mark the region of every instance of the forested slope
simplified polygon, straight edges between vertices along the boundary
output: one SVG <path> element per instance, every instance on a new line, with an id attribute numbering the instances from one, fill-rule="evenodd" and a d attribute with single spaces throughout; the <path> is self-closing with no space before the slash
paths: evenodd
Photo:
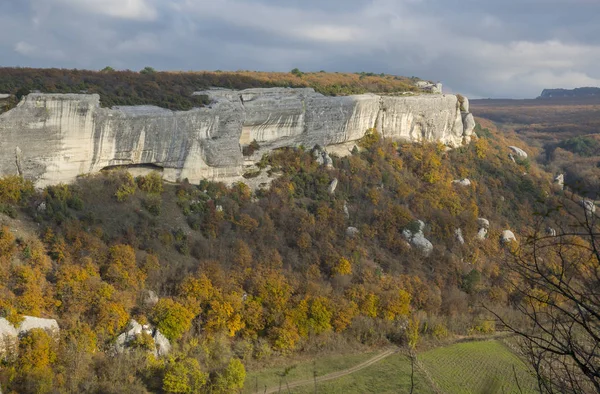
<path id="1" fill-rule="evenodd" d="M 391 342 L 405 345 L 407 324 L 411 320 L 425 338 L 442 339 L 450 335 L 494 332 L 494 320 L 478 307 L 483 303 L 507 308 L 512 296 L 502 268 L 508 248 L 500 243 L 501 231 L 511 228 L 519 240 L 531 231 L 536 213 L 559 201 L 548 175 L 527 161 L 510 161 L 508 145 L 524 144 L 513 137 L 505 137 L 488 124 L 477 129 L 478 139 L 467 146 L 450 151 L 437 144 L 400 145 L 384 141 L 372 132 L 361 142 L 362 150 L 344 158 L 334 157 L 332 169 L 318 164 L 309 149 L 285 149 L 263 158 L 261 169 L 279 175 L 270 188 L 254 192 L 242 183 L 230 187 L 215 183 L 163 185 L 158 174 L 133 179 L 128 173 L 115 171 L 82 178 L 72 185 L 55 185 L 38 192 L 18 177 L 0 179 L 0 217 L 4 225 L 0 231 L 0 314 L 17 323 L 23 314 L 56 318 L 61 328 L 59 342 L 54 342 L 46 333 L 35 331 L 20 341 L 19 352 L 7 355 L 0 373 L 0 385 L 9 392 L 199 392 L 233 392 L 244 380 L 244 364 L 257 364 L 278 354 L 309 353 L 354 346 L 375 346 Z M 131 319 L 156 325 L 175 345 L 169 357 L 158 359 L 146 351 L 153 338 L 142 337 L 128 353 L 114 354 L 113 343 Z M 403 230 L 417 231 L 419 219 L 425 223 L 424 235 L 434 246 L 429 254 L 406 241 Z M 479 217 L 491 221 L 487 239 L 477 239 Z M 462 186 L 451 181 L 469 177 L 471 186 Z M 339 181 L 334 193 L 328 190 L 335 178 Z M 149 291 L 155 292 L 160 300 L 149 301 Z M 464 243 L 458 239 L 456 230 L 460 229 Z"/>

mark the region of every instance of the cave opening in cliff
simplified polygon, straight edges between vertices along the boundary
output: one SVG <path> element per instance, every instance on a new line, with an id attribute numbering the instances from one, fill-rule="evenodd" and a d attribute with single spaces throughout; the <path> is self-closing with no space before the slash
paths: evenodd
<path id="1" fill-rule="evenodd" d="M 142 163 L 140 164 L 128 164 L 107 166 L 101 169 L 102 173 L 103 172 L 118 170 L 124 170 L 128 171 L 131 175 L 135 177 L 140 176 L 145 176 L 152 172 L 164 173 L 164 167 L 151 163 Z"/>

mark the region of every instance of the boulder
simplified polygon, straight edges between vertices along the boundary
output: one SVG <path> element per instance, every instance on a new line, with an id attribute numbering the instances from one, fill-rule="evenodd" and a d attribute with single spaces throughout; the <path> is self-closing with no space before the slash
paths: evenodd
<path id="1" fill-rule="evenodd" d="M 343 211 L 345 216 L 348 221 L 350 218 L 350 216 L 348 206 L 346 201 L 344 202 Z"/>
<path id="2" fill-rule="evenodd" d="M 477 239 L 481 240 L 485 240 L 487 238 L 488 230 L 487 228 L 480 228 L 478 231 L 477 235 Z"/>
<path id="3" fill-rule="evenodd" d="M 564 174 L 558 174 L 554 179 L 554 183 L 562 190 L 564 189 Z"/>
<path id="4" fill-rule="evenodd" d="M 24 316 L 23 321 L 18 325 L 17 330 L 19 335 L 20 335 L 34 329 L 38 328 L 50 331 L 56 333 L 60 330 L 57 321 L 54 319 L 47 319 L 29 316 Z"/>
<path id="5" fill-rule="evenodd" d="M 528 158 L 528 154 L 523 150 L 522 149 L 515 146 L 509 146 L 509 147 L 519 158 L 523 158 L 524 159 Z"/>
<path id="6" fill-rule="evenodd" d="M 348 227 L 346 230 L 346 235 L 351 238 L 353 238 L 358 235 L 359 235 L 360 231 L 355 227 Z"/>
<path id="7" fill-rule="evenodd" d="M 145 333 L 151 336 L 154 341 L 154 349 L 150 351 L 157 356 L 165 356 L 170 352 L 171 348 L 169 340 L 156 328 L 154 328 L 150 325 L 142 325 L 132 318 L 128 326 L 128 330 L 118 336 L 114 346 L 114 349 L 119 353 L 125 352 L 129 344 L 140 334 Z"/>
<path id="8" fill-rule="evenodd" d="M 467 178 L 463 178 L 465 179 L 457 180 L 453 180 L 452 183 L 455 184 L 462 186 L 467 187 L 471 185 L 471 181 Z"/>
<path id="9" fill-rule="evenodd" d="M 594 202 L 590 200 L 586 199 L 579 200 L 579 204 L 584 208 L 586 215 L 586 216 L 590 216 L 595 213 L 596 209 L 596 206 Z"/>
<path id="10" fill-rule="evenodd" d="M 57 321 L 53 319 L 46 319 L 29 316 L 24 316 L 22 321 L 16 326 L 12 324 L 4 318 L 0 318 L 0 354 L 6 353 L 4 351 L 14 352 L 18 344 L 18 337 L 28 332 L 33 329 L 43 329 L 54 335 L 58 334 L 59 328 Z"/>
<path id="11" fill-rule="evenodd" d="M 510 230 L 504 230 L 502 234 L 501 239 L 502 243 L 509 243 L 514 241 L 515 242 L 517 241 L 515 236 L 513 232 Z"/>
<path id="12" fill-rule="evenodd" d="M 433 250 L 433 244 L 429 240 L 425 238 L 423 231 L 425 228 L 425 223 L 419 219 L 417 222 L 418 230 L 414 233 L 408 229 L 404 229 L 402 233 L 403 237 L 410 243 L 410 245 L 418 249 L 426 256 L 430 255 Z"/>
<path id="13" fill-rule="evenodd" d="M 547 227 L 546 230 L 546 235 L 550 236 L 551 237 L 556 237 L 557 235 L 557 233 L 555 229 L 551 227 Z"/>
<path id="14" fill-rule="evenodd" d="M 479 227 L 482 228 L 489 229 L 490 225 L 490 221 L 484 218 L 478 218 L 477 221 Z"/>
<path id="15" fill-rule="evenodd" d="M 463 231 L 459 228 L 455 230 L 455 236 L 457 241 L 462 245 L 464 245 L 465 241 L 462 232 Z"/>
<path id="16" fill-rule="evenodd" d="M 330 194 L 334 194 L 338 184 L 338 180 L 336 177 L 330 184 L 328 187 L 328 193 Z"/>

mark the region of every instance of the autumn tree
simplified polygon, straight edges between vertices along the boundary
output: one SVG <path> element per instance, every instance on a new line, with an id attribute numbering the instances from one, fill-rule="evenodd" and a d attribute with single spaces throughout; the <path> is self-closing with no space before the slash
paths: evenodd
<path id="1" fill-rule="evenodd" d="M 179 339 L 184 333 L 190 329 L 194 314 L 178 302 L 168 298 L 163 298 L 155 305 L 152 311 L 152 319 L 157 327 L 168 339 L 173 340 Z"/>
<path id="2" fill-rule="evenodd" d="M 598 293 L 600 281 L 600 221 L 592 210 L 577 209 L 567 200 L 558 212 L 566 212 L 569 220 L 561 223 L 552 211 L 538 219 L 537 231 L 518 249 L 514 249 L 506 262 L 507 275 L 505 276 L 512 294 L 516 301 L 515 307 L 525 319 L 525 324 L 519 324 L 496 312 L 492 311 L 508 328 L 520 336 L 525 354 L 537 375 L 539 390 L 544 393 L 577 393 L 600 392 L 600 297 Z M 560 229 L 548 236 L 545 228 L 551 220 Z"/>

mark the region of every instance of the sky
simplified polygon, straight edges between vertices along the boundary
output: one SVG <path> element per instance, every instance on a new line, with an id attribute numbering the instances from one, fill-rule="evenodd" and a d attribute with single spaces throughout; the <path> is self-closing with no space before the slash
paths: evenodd
<path id="1" fill-rule="evenodd" d="M 585 86 L 600 86 L 600 0 L 251 0 L 0 0 L 0 66 L 47 67 L 90 69 L 112 68 L 138 70 L 150 65 L 158 70 L 234 70 L 289 71 L 295 67 L 303 71 L 381 72 L 442 82 L 446 92 L 462 93 L 473 98 L 535 98 L 545 88 L 571 88 Z"/>

